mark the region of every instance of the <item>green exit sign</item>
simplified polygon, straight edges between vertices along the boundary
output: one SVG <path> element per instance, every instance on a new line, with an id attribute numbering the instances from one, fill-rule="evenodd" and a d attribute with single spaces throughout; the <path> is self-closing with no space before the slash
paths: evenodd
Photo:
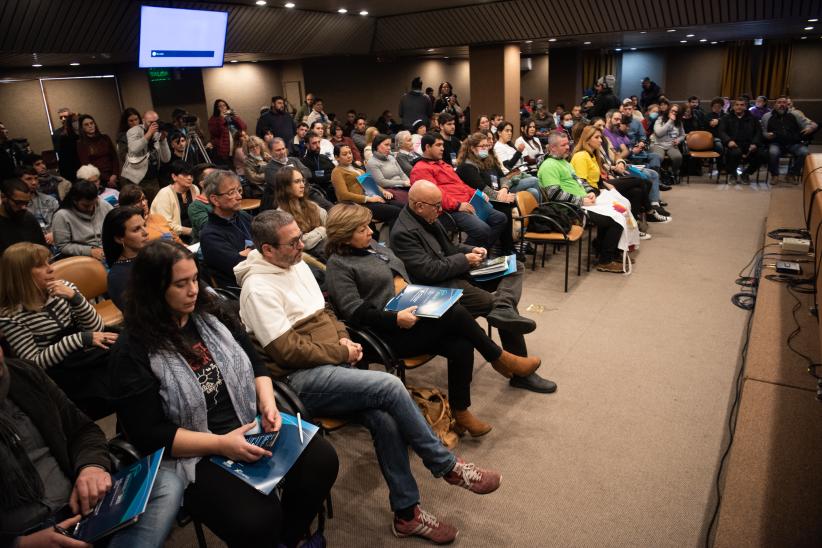
<path id="1" fill-rule="evenodd" d="M 156 82 L 171 81 L 171 72 L 166 69 L 148 69 L 149 82 Z"/>

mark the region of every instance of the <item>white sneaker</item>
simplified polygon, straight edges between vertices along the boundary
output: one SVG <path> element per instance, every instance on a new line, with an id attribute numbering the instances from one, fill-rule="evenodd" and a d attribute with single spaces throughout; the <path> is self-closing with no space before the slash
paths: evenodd
<path id="1" fill-rule="evenodd" d="M 648 240 L 652 239 L 652 235 L 648 233 L 644 232 L 640 232 L 640 240 Z"/>
<path id="2" fill-rule="evenodd" d="M 664 215 L 653 209 L 645 215 L 649 221 L 654 222 L 667 223 L 671 221 L 670 217 Z"/>

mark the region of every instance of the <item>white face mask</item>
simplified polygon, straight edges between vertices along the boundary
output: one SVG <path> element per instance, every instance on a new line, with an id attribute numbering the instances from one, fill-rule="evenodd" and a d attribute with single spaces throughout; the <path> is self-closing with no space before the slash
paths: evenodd
<path id="1" fill-rule="evenodd" d="M 488 151 L 484 149 L 480 149 L 478 152 L 478 156 L 480 159 L 484 159 L 488 157 L 489 153 Z"/>

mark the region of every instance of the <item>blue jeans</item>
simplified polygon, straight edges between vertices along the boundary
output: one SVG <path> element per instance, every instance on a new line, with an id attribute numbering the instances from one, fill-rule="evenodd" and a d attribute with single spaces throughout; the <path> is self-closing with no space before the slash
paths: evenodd
<path id="1" fill-rule="evenodd" d="M 805 158 L 808 154 L 808 147 L 800 143 L 789 145 L 783 145 L 776 143 L 771 143 L 769 149 L 769 163 L 768 168 L 771 175 L 779 175 L 779 159 L 782 154 L 789 153 L 793 155 L 793 159 L 789 168 L 789 174 L 798 176 L 801 171 Z"/>
<path id="2" fill-rule="evenodd" d="M 539 180 L 537 177 L 529 176 L 524 176 L 511 186 L 509 190 L 511 192 L 527 191 L 532 194 L 538 203 L 542 201 L 541 200 L 539 189 Z"/>
<path id="3" fill-rule="evenodd" d="M 154 548 L 163 545 L 173 526 L 182 503 L 184 481 L 171 470 L 162 466 L 159 470 L 145 511 L 136 523 L 114 534 L 108 544 L 108 548 Z"/>
<path id="4" fill-rule="evenodd" d="M 384 372 L 364 370 L 342 366 L 325 365 L 309 369 L 300 370 L 288 376 L 287 382 L 298 394 L 312 416 L 340 416 L 353 415 L 370 430 L 381 470 L 389 489 L 389 501 L 393 511 L 409 508 L 420 501 L 419 490 L 410 468 L 407 446 L 412 448 L 435 477 L 442 477 L 453 468 L 456 458 L 441 442 L 432 431 L 401 381 L 395 376 Z"/>
<path id="5" fill-rule="evenodd" d="M 507 216 L 503 213 L 494 209 L 484 222 L 477 215 L 465 212 L 455 211 L 450 213 L 460 230 L 466 232 L 467 236 L 465 243 L 467 245 L 490 249 L 498 240 L 507 223 Z"/>

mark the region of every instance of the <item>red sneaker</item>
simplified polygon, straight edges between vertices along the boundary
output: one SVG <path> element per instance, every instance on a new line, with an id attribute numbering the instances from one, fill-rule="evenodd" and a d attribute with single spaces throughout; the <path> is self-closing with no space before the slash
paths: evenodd
<path id="1" fill-rule="evenodd" d="M 414 518 L 411 520 L 402 520 L 395 516 L 392 526 L 392 530 L 394 535 L 399 538 L 403 538 L 413 536 L 418 536 L 426 539 L 436 544 L 447 544 L 453 542 L 457 537 L 459 532 L 455 527 L 440 521 L 431 514 L 422 509 L 417 505 L 414 509 Z"/>
<path id="2" fill-rule="evenodd" d="M 452 470 L 444 476 L 445 481 L 450 484 L 459 486 L 478 494 L 487 494 L 492 492 L 499 488 L 501 480 L 501 476 L 499 472 L 478 468 L 474 463 L 466 463 L 461 459 L 457 457 L 457 462 Z"/>

